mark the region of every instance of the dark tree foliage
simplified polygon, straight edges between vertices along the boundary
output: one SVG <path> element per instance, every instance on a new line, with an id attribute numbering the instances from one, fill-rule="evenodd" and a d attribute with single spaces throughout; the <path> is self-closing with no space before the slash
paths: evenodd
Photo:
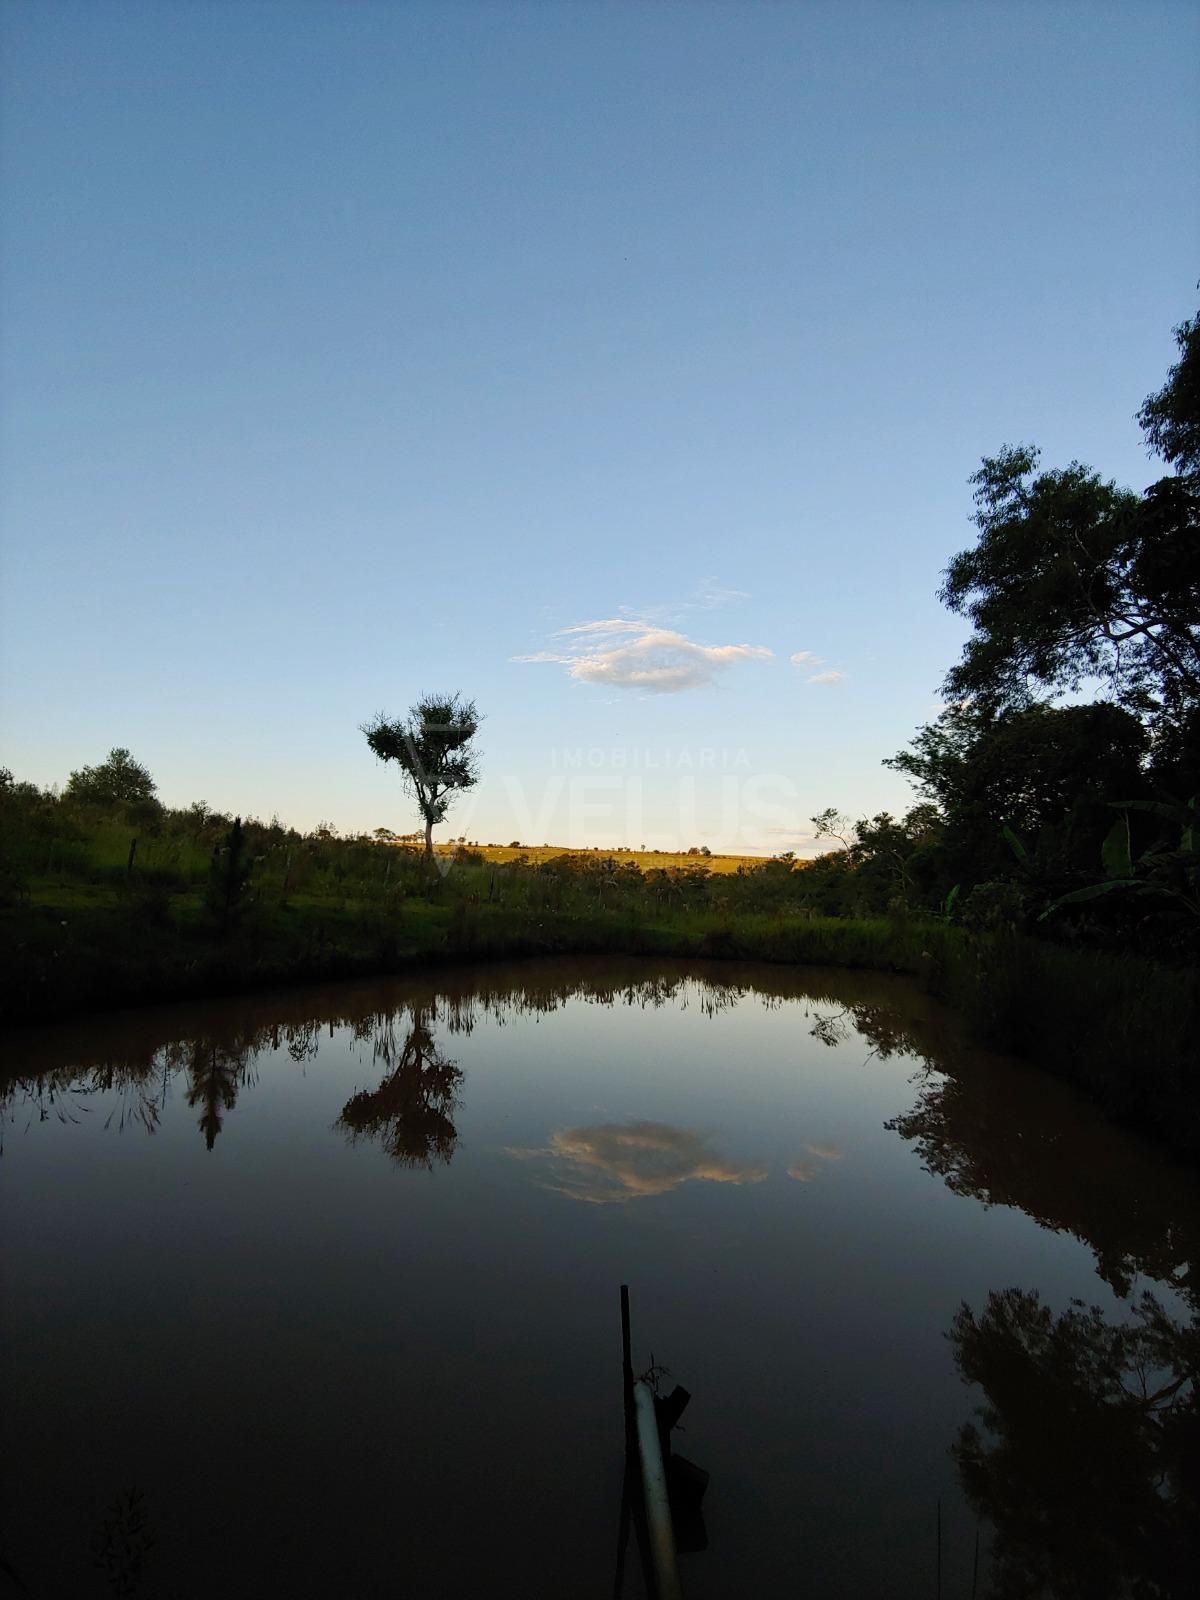
<path id="1" fill-rule="evenodd" d="M 31 873 L 58 841 L 78 838 L 77 819 L 70 815 L 70 806 L 59 802 L 52 793 L 43 791 L 33 784 L 16 780 L 7 768 L 0 770 L 0 905 L 20 900 L 26 892 Z"/>
<path id="2" fill-rule="evenodd" d="M 944 683 L 948 695 L 995 711 L 1029 706 L 1039 692 L 1054 694 L 1078 690 L 1090 679 L 1104 679 L 1113 698 L 1145 713 L 1166 702 L 1200 697 L 1200 635 L 1195 502 L 1185 487 L 1161 488 L 1145 501 L 1076 463 L 1063 470 L 1036 473 L 1038 451 L 1028 447 L 1006 448 L 974 474 L 978 543 L 951 560 L 940 595 L 950 609 L 969 618 L 975 631 Z"/>
<path id="3" fill-rule="evenodd" d="M 133 759 L 128 749 L 117 747 L 110 751 L 105 761 L 94 767 L 84 767 L 70 774 L 65 791 L 65 798 L 83 805 L 131 811 L 157 811 L 156 785 L 148 770 Z"/>
<path id="4" fill-rule="evenodd" d="M 947 813 L 979 805 L 994 820 L 1032 830 L 1058 820 L 1084 792 L 1106 799 L 1118 787 L 1134 792 L 1141 784 L 1140 768 L 1149 739 L 1140 720 L 1121 708 L 1101 703 L 1059 708 L 1042 705 L 1001 716 L 990 716 L 967 705 L 948 708 L 936 721 L 919 730 L 910 747 L 883 763 L 908 775 L 921 793 Z"/>
<path id="5" fill-rule="evenodd" d="M 885 812 L 850 823 L 831 808 L 813 820 L 818 836 L 838 839 L 842 847 L 805 868 L 801 882 L 807 898 L 817 909 L 834 914 L 914 911 L 938 895 L 938 864 L 943 820 L 934 804 L 923 804 L 913 807 L 902 819 Z"/>
<path id="6" fill-rule="evenodd" d="M 117 1597 L 134 1597 L 145 1592 L 142 1583 L 142 1569 L 155 1544 L 146 1517 L 142 1492 L 135 1487 L 121 1493 L 109 1508 L 90 1541 L 91 1565 L 104 1575 L 110 1593 Z"/>
<path id="7" fill-rule="evenodd" d="M 975 631 L 945 683 L 950 695 L 995 709 L 1025 705 L 1037 694 L 1075 690 L 1092 678 L 1107 681 L 1109 695 L 1154 721 L 1182 725 L 1200 700 L 1200 314 L 1175 330 L 1180 356 L 1161 391 L 1147 398 L 1138 414 L 1150 448 L 1176 470 L 1138 497 L 1076 462 L 1063 470 L 1036 473 L 1039 452 L 1028 446 L 1004 448 L 974 475 L 978 543 L 951 560 L 941 594 L 948 607 L 972 620 Z"/>
<path id="8" fill-rule="evenodd" d="M 1137 415 L 1152 451 L 1173 465 L 1180 474 L 1200 472 L 1200 318 L 1200 313 L 1174 329 L 1180 356 L 1179 361 L 1170 369 L 1165 387 L 1148 397 Z"/>
<path id="9" fill-rule="evenodd" d="M 382 761 L 395 761 L 401 769 L 405 791 L 415 797 L 425 825 L 425 854 L 433 856 L 432 829 L 444 819 L 455 796 L 478 782 L 478 755 L 473 745 L 481 720 L 474 701 L 455 695 L 425 695 L 410 710 L 406 718 L 391 721 L 381 713 L 362 729 L 374 754 Z"/>
<path id="10" fill-rule="evenodd" d="M 1139 413 L 1150 446 L 1177 470 L 1137 496 L 1080 464 L 1041 472 L 1034 447 L 1005 447 L 973 476 L 978 540 L 949 562 L 940 596 L 974 625 L 961 659 L 944 680 L 950 707 L 886 765 L 908 774 L 938 817 L 920 848 L 907 821 L 883 841 L 877 827 L 858 822 L 853 848 L 817 874 L 831 889 L 841 876 L 842 900 L 865 910 L 863 894 L 889 858 L 907 899 L 941 911 L 999 927 L 1051 922 L 1045 933 L 1123 941 L 1147 936 L 1159 951 L 1185 960 L 1200 939 L 1200 861 L 1189 801 L 1200 789 L 1200 315 L 1176 329 L 1181 358 Z"/>
<path id="11" fill-rule="evenodd" d="M 972 708 L 954 708 L 918 732 L 911 747 L 884 763 L 909 775 L 922 793 L 937 804 L 945 818 L 946 870 L 956 877 L 991 878 L 1012 869 L 1016 859 L 1004 831 L 1007 827 L 1049 871 L 1092 870 L 1098 861 L 1101 842 L 1112 825 L 1111 799 L 1138 799 L 1146 790 L 1143 762 L 1150 738 L 1141 722 L 1124 708 L 1104 702 L 1060 708 L 1038 705 L 993 717 Z"/>

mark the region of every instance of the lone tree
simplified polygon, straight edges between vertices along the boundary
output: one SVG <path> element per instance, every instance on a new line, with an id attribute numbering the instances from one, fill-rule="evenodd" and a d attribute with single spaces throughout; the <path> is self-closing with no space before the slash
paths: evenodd
<path id="1" fill-rule="evenodd" d="M 473 787 L 478 780 L 478 754 L 472 745 L 481 721 L 474 702 L 457 695 L 424 695 L 402 720 L 390 720 L 381 713 L 361 728 L 373 753 L 381 760 L 399 763 L 405 791 L 415 798 L 425 824 L 425 848 L 427 857 L 433 857 L 432 828 L 444 819 L 456 793 Z"/>
<path id="2" fill-rule="evenodd" d="M 127 748 L 113 748 L 105 761 L 94 767 L 84 767 L 70 774 L 65 791 L 65 797 L 81 804 L 143 812 L 155 812 L 159 809 L 155 783 L 147 769 L 132 758 Z"/>

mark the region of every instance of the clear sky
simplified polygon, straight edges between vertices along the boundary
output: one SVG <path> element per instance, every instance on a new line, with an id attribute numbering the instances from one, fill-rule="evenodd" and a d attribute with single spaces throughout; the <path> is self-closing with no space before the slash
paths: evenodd
<path id="1" fill-rule="evenodd" d="M 123 744 L 153 771 L 164 799 L 348 829 L 415 826 L 394 774 L 373 761 L 357 726 L 434 688 L 466 691 L 485 713 L 483 783 L 442 830 L 482 839 L 807 851 L 808 816 L 830 803 L 857 814 L 906 805 L 908 785 L 879 766 L 935 710 L 940 680 L 966 635 L 935 599 L 941 568 L 971 539 L 969 473 L 1002 443 L 1033 440 L 1053 465 L 1078 457 L 1137 489 L 1153 478 L 1132 413 L 1174 359 L 1171 327 L 1195 309 L 1200 262 L 1200 7 L 1190 4 L 414 4 L 10 2 L 3 6 L 3 765 L 46 785 Z"/>

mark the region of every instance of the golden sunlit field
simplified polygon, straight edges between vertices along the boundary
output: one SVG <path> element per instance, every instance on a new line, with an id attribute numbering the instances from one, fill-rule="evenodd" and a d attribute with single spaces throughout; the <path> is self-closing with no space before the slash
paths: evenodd
<path id="1" fill-rule="evenodd" d="M 750 867 L 761 865 L 766 858 L 761 856 L 721 854 L 704 855 L 680 852 L 642 851 L 600 848 L 576 850 L 566 846 L 550 845 L 519 847 L 484 844 L 470 844 L 465 847 L 477 852 L 490 862 L 507 863 L 522 857 L 534 865 L 565 855 L 589 856 L 633 864 L 643 871 L 674 868 L 694 868 L 716 873 L 734 873 L 743 865 Z M 447 843 L 434 845 L 438 854 L 449 854 L 456 846 Z"/>

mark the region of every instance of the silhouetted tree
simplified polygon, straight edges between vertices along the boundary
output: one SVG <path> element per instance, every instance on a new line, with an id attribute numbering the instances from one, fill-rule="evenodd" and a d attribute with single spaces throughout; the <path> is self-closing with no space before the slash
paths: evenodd
<path id="1" fill-rule="evenodd" d="M 1200 585 L 1192 509 L 1178 506 L 1169 518 L 1157 502 L 1148 510 L 1137 497 L 1076 462 L 1063 470 L 1036 473 L 1039 452 L 1024 446 L 1004 448 L 974 475 L 978 544 L 952 559 L 939 595 L 950 609 L 969 618 L 975 630 L 945 682 L 947 696 L 995 709 L 1028 707 L 1038 690 L 1054 693 L 1077 689 L 1087 678 L 1105 678 L 1115 699 L 1144 711 L 1182 695 L 1200 697 Z"/>
<path id="2" fill-rule="evenodd" d="M 478 754 L 472 746 L 481 721 L 474 702 L 455 695 L 445 696 L 429 695 L 422 697 L 402 720 L 389 720 L 381 713 L 362 729 L 374 754 L 382 761 L 394 761 L 400 766 L 405 790 L 415 798 L 425 824 L 425 855 L 433 854 L 432 829 L 444 819 L 456 794 L 473 786 L 478 780 Z"/>
<path id="3" fill-rule="evenodd" d="M 432 1169 L 435 1160 L 449 1163 L 458 1135 L 451 1117 L 462 1074 L 456 1063 L 443 1056 L 433 1036 L 434 1008 L 414 1007 L 411 1024 L 403 1042 L 397 1045 L 394 1015 L 381 1020 L 375 1039 L 375 1056 L 390 1069 L 375 1091 L 358 1091 L 344 1107 L 338 1123 L 354 1137 L 376 1138 L 397 1164 Z"/>
<path id="4" fill-rule="evenodd" d="M 1109 702 L 1056 708 L 1041 703 L 993 715 L 972 706 L 949 707 L 937 721 L 919 730 L 910 747 L 884 763 L 910 777 L 923 795 L 936 804 L 944 817 L 942 878 L 948 882 L 989 880 L 1014 873 L 1016 860 L 1002 830 L 1015 831 L 1029 854 L 1029 875 L 1049 879 L 1048 894 L 1070 870 L 1093 873 L 1102 840 L 1113 824 L 1112 799 L 1134 799 L 1147 790 L 1142 765 L 1150 742 L 1145 728 L 1133 714 Z"/>
<path id="5" fill-rule="evenodd" d="M 951 560 L 940 595 L 946 604 L 974 624 L 960 661 L 944 680 L 950 706 L 887 765 L 906 773 L 942 814 L 938 838 L 924 852 L 919 875 L 903 865 L 906 896 L 915 882 L 926 907 L 948 911 L 951 893 L 964 920 L 981 898 L 1009 907 L 1011 925 L 1030 924 L 1052 906 L 1065 908 L 1056 925 L 1063 935 L 1127 939 L 1149 932 L 1158 948 L 1173 951 L 1195 893 L 1194 830 L 1172 825 L 1200 787 L 1200 315 L 1175 330 L 1181 355 L 1162 390 L 1147 399 L 1138 415 L 1150 446 L 1177 469 L 1137 496 L 1075 461 L 1063 470 L 1039 471 L 1036 448 L 1006 447 L 974 474 L 977 543 Z M 823 886 L 832 909 L 871 902 L 864 888 L 878 852 L 813 874 L 812 890 Z M 1149 865 L 1121 876 L 1109 836 L 1126 801 L 1122 859 Z M 1097 703 L 1052 707 L 1053 697 L 1099 687 Z"/>
<path id="6" fill-rule="evenodd" d="M 160 810 L 156 795 L 156 785 L 148 770 L 133 759 L 128 749 L 117 747 L 110 751 L 105 761 L 94 767 L 84 767 L 70 774 L 64 793 L 65 798 L 86 805 L 146 813 Z"/>
<path id="7" fill-rule="evenodd" d="M 1137 415 L 1151 450 L 1173 465 L 1180 474 L 1200 472 L 1200 319 L 1199 315 L 1180 324 L 1174 331 L 1181 358 L 1169 371 L 1166 383 L 1161 390 L 1147 397 Z"/>

